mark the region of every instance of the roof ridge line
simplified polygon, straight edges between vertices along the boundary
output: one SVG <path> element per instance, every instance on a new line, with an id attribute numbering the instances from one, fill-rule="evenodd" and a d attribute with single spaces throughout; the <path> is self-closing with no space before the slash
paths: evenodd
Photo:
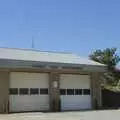
<path id="1" fill-rule="evenodd" d="M 17 50 L 30 51 L 43 52 L 53 53 L 66 54 L 70 54 L 77 55 L 74 53 L 70 52 L 58 51 L 43 51 L 38 49 L 34 49 L 30 48 L 32 49 L 28 48 L 14 48 L 4 47 L 0 47 L 1 50 L 2 48 L 5 49 L 10 49 Z"/>

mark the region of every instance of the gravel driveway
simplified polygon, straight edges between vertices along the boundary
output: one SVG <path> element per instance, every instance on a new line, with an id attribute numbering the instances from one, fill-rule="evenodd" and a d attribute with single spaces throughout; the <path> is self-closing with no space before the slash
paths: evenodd
<path id="1" fill-rule="evenodd" d="M 53 113 L 38 113 L 40 112 L 36 113 L 24 113 L 10 114 L 6 115 L 8 114 L 1 114 L 0 116 L 0 120 L 120 120 L 120 110 L 109 110 L 105 111 L 105 110 L 103 111 L 94 111 L 78 112 L 69 112 Z"/>

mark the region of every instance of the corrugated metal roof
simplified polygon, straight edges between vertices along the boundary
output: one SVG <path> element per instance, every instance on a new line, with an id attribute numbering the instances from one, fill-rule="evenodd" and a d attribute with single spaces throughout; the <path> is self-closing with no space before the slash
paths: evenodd
<path id="1" fill-rule="evenodd" d="M 0 48 L 0 59 L 4 59 L 17 60 L 32 61 L 44 62 L 59 63 L 75 64 L 91 65 L 101 66 L 105 66 L 105 65 L 98 63 L 88 59 L 83 58 L 75 54 L 70 53 L 54 52 L 45 52 L 37 50 L 20 49 L 8 48 Z"/>

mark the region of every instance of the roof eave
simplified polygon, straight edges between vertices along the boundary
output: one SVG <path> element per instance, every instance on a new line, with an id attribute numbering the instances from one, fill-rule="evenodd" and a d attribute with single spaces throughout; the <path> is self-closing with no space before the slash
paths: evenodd
<path id="1" fill-rule="evenodd" d="M 0 59 L 0 68 L 40 68 L 41 66 L 46 67 L 46 68 L 51 67 L 51 68 L 57 66 L 58 68 L 73 67 L 74 69 L 78 69 L 79 71 L 79 69 L 83 71 L 96 72 L 105 72 L 107 71 L 107 67 L 104 65 L 94 65 L 80 64 L 66 63 L 62 63 L 48 62 L 44 62 L 40 61 L 42 62 L 38 61 L 40 62 L 36 61 L 30 61 L 16 60 Z"/>

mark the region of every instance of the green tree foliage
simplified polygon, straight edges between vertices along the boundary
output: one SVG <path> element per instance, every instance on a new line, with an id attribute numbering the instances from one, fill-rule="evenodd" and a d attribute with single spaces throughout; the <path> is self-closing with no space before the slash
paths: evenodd
<path id="1" fill-rule="evenodd" d="M 117 64 L 120 62 L 120 57 L 117 55 L 116 50 L 117 52 L 117 48 L 107 48 L 103 50 L 97 50 L 94 52 L 89 56 L 91 60 L 93 60 L 100 63 L 107 65 L 108 69 L 108 71 L 104 74 L 104 78 L 107 83 L 110 84 L 114 85 L 117 84 L 120 79 L 120 73 L 115 69 Z"/>

